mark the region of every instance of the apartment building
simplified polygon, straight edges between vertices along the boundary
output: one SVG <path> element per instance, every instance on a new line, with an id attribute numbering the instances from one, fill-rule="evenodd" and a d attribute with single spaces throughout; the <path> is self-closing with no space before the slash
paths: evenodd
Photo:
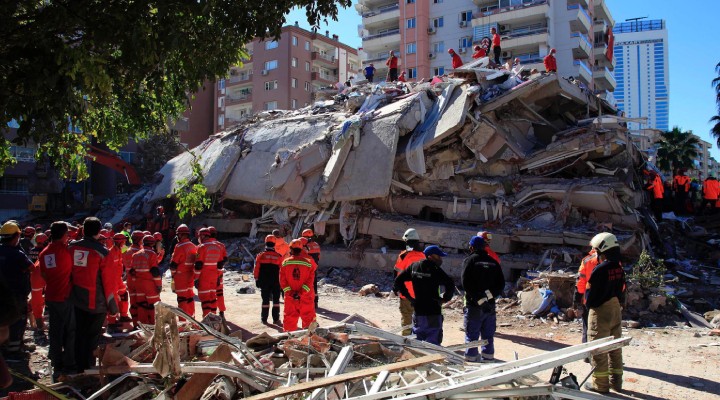
<path id="1" fill-rule="evenodd" d="M 615 37 L 614 52 L 617 59 L 617 66 L 614 71 L 617 86 L 614 94 L 618 109 L 623 110 L 628 117 L 648 117 L 648 124 L 628 123 L 629 129 L 653 128 L 665 131 L 669 130 L 669 98 L 668 35 L 665 20 L 642 20 L 619 23 L 613 29 Z"/>
<path id="2" fill-rule="evenodd" d="M 615 65 L 612 28 L 614 21 L 604 0 L 360 0 L 356 8 L 363 18 L 363 24 L 358 28 L 363 40 L 363 66 L 374 62 L 380 77 L 385 75 L 384 62 L 390 49 L 399 55 L 401 65 L 409 77 L 423 78 L 444 73 L 449 70 L 451 63 L 447 50 L 452 48 L 467 62 L 471 61 L 472 47 L 490 39 L 490 29 L 495 26 L 502 38 L 502 59 L 519 58 L 526 67 L 543 69 L 542 60 L 551 48 L 556 48 L 559 74 L 578 78 L 591 88 L 606 95 L 610 101 L 614 99 L 606 93 L 614 90 L 616 83 L 612 71 Z"/>
<path id="3" fill-rule="evenodd" d="M 693 134 L 692 136 L 696 138 L 700 142 L 696 147 L 698 157 L 694 161 L 695 167 L 695 171 L 693 171 L 692 175 L 703 179 L 707 177 L 712 171 L 714 166 L 711 161 L 712 158 L 710 154 L 710 150 L 712 149 L 712 144 L 702 139 L 698 136 Z"/>

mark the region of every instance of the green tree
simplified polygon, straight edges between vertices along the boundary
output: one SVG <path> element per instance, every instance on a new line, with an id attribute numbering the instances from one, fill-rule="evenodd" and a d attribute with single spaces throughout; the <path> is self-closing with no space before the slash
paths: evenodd
<path id="1" fill-rule="evenodd" d="M 242 47 L 256 37 L 277 37 L 288 13 L 293 7 L 305 7 L 309 23 L 316 27 L 323 18 L 337 19 L 338 6 L 349 7 L 351 0 L 207 0 L 185 1 L 157 0 L 18 0 L 4 3 L 0 11 L 0 131 L 14 118 L 19 124 L 18 137 L 11 142 L 22 145 L 32 142 L 38 147 L 37 156 L 48 155 L 64 177 L 75 176 L 81 180 L 87 176 L 84 160 L 87 146 L 95 139 L 115 151 L 131 140 L 141 140 L 152 134 L 165 131 L 167 123 L 181 113 L 188 106 L 188 93 L 192 93 L 206 80 L 225 75 L 231 65 L 236 65 L 249 56 Z M 0 134 L 0 173 L 14 161 L 8 150 L 11 143 Z M 68 130 L 69 126 L 81 128 L 82 134 Z"/>
<path id="2" fill-rule="evenodd" d="M 691 132 L 684 132 L 677 126 L 670 131 L 662 133 L 660 138 L 657 143 L 659 144 L 657 155 L 657 165 L 661 170 L 673 173 L 678 168 L 684 168 L 688 169 L 693 167 L 693 162 L 698 156 L 697 146 L 699 145 L 699 140 L 693 136 Z"/>
<path id="3" fill-rule="evenodd" d="M 720 63 L 718 63 L 715 68 L 716 72 L 718 76 L 712 80 L 712 85 L 715 90 L 716 94 L 716 104 L 718 109 L 718 113 L 710 119 L 710 122 L 714 124 L 711 130 L 712 136 L 716 138 L 718 146 L 720 146 Z"/>

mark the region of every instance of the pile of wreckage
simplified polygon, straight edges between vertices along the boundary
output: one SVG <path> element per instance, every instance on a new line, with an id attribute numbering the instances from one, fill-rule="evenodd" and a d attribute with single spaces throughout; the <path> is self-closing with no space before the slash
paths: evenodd
<path id="1" fill-rule="evenodd" d="M 156 323 L 136 331 L 106 337 L 99 349 L 100 367 L 69 377 L 63 382 L 22 393 L 27 398 L 45 392 L 57 398 L 132 400 L 142 398 L 189 400 L 194 399 L 303 399 L 478 398 L 549 396 L 556 398 L 595 399 L 605 397 L 578 390 L 581 384 L 573 374 L 562 374 L 563 365 L 626 346 L 632 338 L 608 338 L 504 363 L 467 365 L 458 350 L 481 344 L 477 342 L 451 347 L 441 347 L 380 329 L 360 316 L 353 315 L 333 326 L 272 335 L 264 333 L 245 341 L 241 341 L 241 331 L 228 335 L 222 332 L 222 324 L 211 314 L 202 322 L 196 321 L 179 309 L 159 302 L 156 306 Z M 551 382 L 543 382 L 534 374 L 552 370 Z"/>
<path id="2" fill-rule="evenodd" d="M 268 111 L 249 117 L 231 130 L 215 135 L 196 148 L 169 161 L 161 170 L 162 180 L 146 197 L 151 203 L 166 199 L 183 179 L 192 178 L 190 161 L 199 156 L 208 192 L 216 196 L 218 208 L 195 222 L 214 225 L 221 232 L 258 237 L 280 226 L 288 236 L 297 237 L 303 228 L 312 227 L 323 245 L 323 265 L 391 269 L 395 254 L 386 250 L 402 248 L 400 238 L 408 227 L 416 228 L 423 243 L 439 245 L 452 254 L 444 264 L 452 271 L 458 267 L 469 238 L 481 229 L 493 232 L 492 248 L 502 256 L 507 281 L 513 281 L 527 270 L 577 267 L 592 236 L 602 230 L 612 231 L 621 241 L 623 253 L 632 258 L 650 245 L 644 226 L 654 223 L 649 216 L 638 211 L 643 205 L 642 177 L 638 173 L 644 162 L 616 109 L 578 82 L 552 74 L 514 75 L 508 71 L 485 68 L 482 60 L 455 70 L 451 78 L 435 78 L 432 82 L 364 85 L 350 87 L 328 99 L 318 99 L 312 106 L 292 111 Z M 346 249 L 349 244 L 362 249 L 360 256 Z"/>

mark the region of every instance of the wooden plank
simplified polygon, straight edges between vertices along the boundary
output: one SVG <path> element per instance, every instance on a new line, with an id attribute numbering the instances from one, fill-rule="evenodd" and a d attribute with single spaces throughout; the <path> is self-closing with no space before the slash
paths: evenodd
<path id="1" fill-rule="evenodd" d="M 423 365 L 442 361 L 446 358 L 440 354 L 435 354 L 386 365 L 368 368 L 339 375 L 296 384 L 290 387 L 284 387 L 247 398 L 253 400 L 271 400 L 275 398 L 308 391 L 315 389 L 340 383 L 347 381 L 354 380 L 378 374 L 384 371 L 396 371 L 404 369 L 417 367 Z"/>
<path id="2" fill-rule="evenodd" d="M 217 374 L 194 373 L 177 394 L 176 399 L 179 400 L 195 400 L 200 398 Z M 232 361 L 232 350 L 227 344 L 220 344 L 213 354 L 209 356 L 207 361 L 214 362 L 223 362 L 228 363 Z"/>

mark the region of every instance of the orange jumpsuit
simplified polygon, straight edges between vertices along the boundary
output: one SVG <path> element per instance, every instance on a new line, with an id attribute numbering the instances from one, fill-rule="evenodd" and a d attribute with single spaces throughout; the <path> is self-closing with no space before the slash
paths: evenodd
<path id="1" fill-rule="evenodd" d="M 121 248 L 115 245 L 113 245 L 110 249 L 108 256 L 110 259 L 108 266 L 111 270 L 111 274 L 116 280 L 116 293 L 118 302 L 120 318 L 127 318 L 129 309 L 127 287 L 122 278 L 124 270 L 123 259 L 124 255 Z M 116 318 L 108 315 L 107 322 L 109 323 L 113 323 L 117 322 Z"/>
<path id="2" fill-rule="evenodd" d="M 197 249 L 197 255 L 195 263 L 195 279 L 199 279 L 198 288 L 198 296 L 201 302 L 203 317 L 208 314 L 217 312 L 217 292 L 219 272 L 227 258 L 225 247 L 215 240 L 202 243 Z"/>
<path id="3" fill-rule="evenodd" d="M 175 292 L 177 296 L 178 307 L 194 318 L 195 307 L 193 286 L 194 276 L 194 265 L 197 251 L 197 247 L 190 240 L 186 238 L 176 245 L 172 256 L 170 266 L 175 284 Z"/>
<path id="4" fill-rule="evenodd" d="M 132 269 L 133 263 L 132 258 L 135 253 L 141 249 L 138 243 L 133 243 L 129 249 L 122 256 L 124 266 L 126 273 L 126 288 L 129 299 L 129 310 L 133 324 L 137 322 L 139 318 L 139 310 L 137 300 L 137 291 L 135 281 L 134 270 Z"/>
<path id="5" fill-rule="evenodd" d="M 31 295 L 30 304 L 33 315 L 39 327 L 43 326 L 43 314 L 45 303 L 44 295 L 46 283 L 42 276 L 37 260 L 40 253 L 44 248 L 36 246 L 30 249 L 28 256 L 34 264 L 33 268 L 31 270 Z"/>
<path id="6" fill-rule="evenodd" d="M 224 285 L 223 281 L 224 273 L 224 268 L 218 266 L 218 274 L 217 287 L 216 291 L 218 311 L 223 313 L 226 309 L 224 298 Z M 227 258 L 226 248 L 224 244 L 216 239 L 212 240 L 219 245 L 222 246 L 224 252 Z"/>
<path id="7" fill-rule="evenodd" d="M 279 253 L 282 257 L 288 257 L 290 252 L 290 248 L 288 243 L 285 242 L 284 238 L 276 238 L 275 247 L 275 251 Z"/>
<path id="8" fill-rule="evenodd" d="M 298 319 L 302 319 L 302 329 L 307 328 L 316 318 L 314 303 L 314 292 L 312 288 L 315 273 L 314 268 L 314 260 L 299 255 L 287 257 L 282 264 L 279 275 L 280 285 L 284 294 L 285 303 L 284 312 L 283 327 L 284 331 L 294 331 L 298 329 L 297 325 Z"/>
<path id="9" fill-rule="evenodd" d="M 307 251 L 310 257 L 314 260 L 316 265 L 316 270 L 319 263 L 321 250 L 320 246 L 316 241 L 312 240 L 307 243 L 306 248 L 307 246 Z M 315 300 L 314 298 L 316 309 L 319 301 L 318 288 L 317 271 L 315 271 L 313 286 L 315 294 Z"/>
<path id="10" fill-rule="evenodd" d="M 155 317 L 154 304 L 160 300 L 160 292 L 162 285 L 161 275 L 158 266 L 157 254 L 149 247 L 144 247 L 136 252 L 132 257 L 132 268 L 135 274 L 136 298 L 139 313 L 138 320 L 143 323 L 148 324 L 155 324 Z"/>

